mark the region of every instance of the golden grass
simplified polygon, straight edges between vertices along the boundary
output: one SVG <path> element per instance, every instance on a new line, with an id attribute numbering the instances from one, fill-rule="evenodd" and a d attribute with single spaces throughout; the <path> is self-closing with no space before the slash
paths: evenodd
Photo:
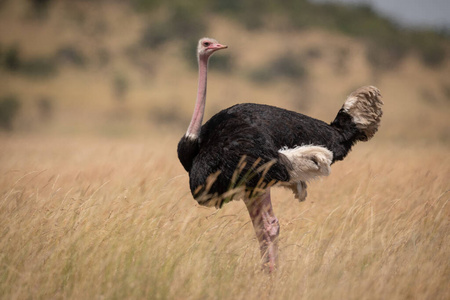
<path id="1" fill-rule="evenodd" d="M 4 299 L 44 298 L 49 299 L 147 298 L 160 299 L 448 299 L 450 272 L 448 260 L 450 255 L 448 195 L 450 167 L 447 146 L 437 144 L 424 148 L 374 141 L 358 145 L 345 161 L 335 164 L 329 177 L 311 184 L 306 202 L 298 203 L 286 189 L 274 189 L 274 209 L 281 223 L 279 271 L 270 276 L 260 271 L 259 250 L 244 203 L 235 201 L 218 210 L 198 206 L 189 193 L 186 174 L 176 158 L 175 149 L 177 138 L 170 136 L 120 139 L 38 137 L 34 136 L 1 137 L 0 150 L 0 293 Z"/>

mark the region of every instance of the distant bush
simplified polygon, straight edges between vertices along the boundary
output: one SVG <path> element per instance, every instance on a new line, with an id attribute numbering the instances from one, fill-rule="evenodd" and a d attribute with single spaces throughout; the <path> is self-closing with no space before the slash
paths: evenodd
<path id="1" fill-rule="evenodd" d="M 153 49 L 158 47 L 162 45 L 169 40 L 172 35 L 173 35 L 172 30 L 165 22 L 158 22 L 152 23 L 147 25 L 141 37 L 141 45 L 147 48 Z"/>
<path id="2" fill-rule="evenodd" d="M 430 30 L 421 31 L 404 29 L 388 19 L 379 15 L 368 5 L 345 5 L 341 3 L 319 3 L 306 0 L 285 0 L 281 1 L 273 0 L 262 1 L 254 0 L 243 1 L 235 0 L 213 0 L 209 1 L 199 0 L 186 1 L 178 0 L 164 2 L 160 0 L 134 0 L 135 7 L 141 10 L 151 11 L 157 8 L 164 8 L 172 14 L 167 19 L 152 25 L 153 29 L 146 30 L 143 39 L 149 47 L 161 45 L 170 39 L 176 38 L 187 41 L 201 37 L 205 31 L 205 17 L 209 14 L 219 14 L 236 20 L 249 29 L 259 30 L 272 26 L 272 22 L 282 16 L 282 28 L 298 30 L 317 27 L 334 32 L 340 32 L 366 41 L 368 45 L 367 54 L 368 62 L 378 70 L 384 70 L 396 67 L 409 52 L 414 51 L 418 53 L 426 65 L 432 67 L 437 66 L 448 57 L 449 53 L 445 50 L 449 42 L 449 32 L 440 35 Z M 258 70 L 259 75 L 265 73 Z"/>
<path id="3" fill-rule="evenodd" d="M 49 77 L 55 75 L 57 71 L 57 65 L 54 58 L 50 57 L 34 57 L 29 59 L 25 59 L 21 57 L 20 53 L 20 49 L 17 45 L 13 45 L 8 48 L 3 56 L 2 62 L 1 64 L 5 70 L 12 72 L 16 72 L 23 75 L 36 78 L 45 77 Z"/>
<path id="4" fill-rule="evenodd" d="M 253 81 L 257 83 L 266 83 L 273 79 L 274 77 L 273 73 L 271 72 L 269 68 L 260 68 L 252 70 L 251 70 L 249 74 L 249 78 Z"/>
<path id="5" fill-rule="evenodd" d="M 395 69 L 403 59 L 407 52 L 407 47 L 402 45 L 399 43 L 394 43 L 390 44 L 389 42 L 382 43 L 371 41 L 367 42 L 366 56 L 367 60 L 372 67 L 372 68 L 380 71 L 392 69 Z"/>
<path id="6" fill-rule="evenodd" d="M 23 61 L 20 67 L 20 72 L 25 75 L 31 77 L 38 78 L 49 77 L 55 75 L 57 70 L 57 66 L 53 58 L 45 57 L 36 57 L 31 59 Z"/>
<path id="7" fill-rule="evenodd" d="M 174 7 L 170 18 L 169 23 L 175 36 L 184 39 L 197 38 L 205 32 L 206 30 L 205 13 L 200 9 L 196 9 L 195 4 L 188 1 L 180 1 L 180 4 Z"/>
<path id="8" fill-rule="evenodd" d="M 30 0 L 30 1 L 32 4 L 33 12 L 35 16 L 39 18 L 43 18 L 47 16 L 48 9 L 52 0 Z"/>
<path id="9" fill-rule="evenodd" d="M 189 41 L 193 39 L 198 39 L 206 30 L 205 18 L 202 11 L 196 7 L 195 1 L 192 3 L 188 1 L 180 1 L 170 5 L 169 16 L 164 20 L 155 21 L 148 24 L 143 33 L 141 39 L 141 45 L 148 48 L 156 48 L 173 39 L 180 39 L 184 41 Z"/>
<path id="10" fill-rule="evenodd" d="M 267 65 L 261 68 L 254 70 L 249 74 L 251 79 L 256 82 L 260 82 L 262 83 L 280 78 L 283 78 L 295 80 L 304 80 L 307 76 L 307 69 L 299 58 L 299 56 L 297 56 L 292 53 L 288 52 L 279 56 Z"/>
<path id="11" fill-rule="evenodd" d="M 29 0 L 32 4 L 34 9 L 40 11 L 40 10 L 44 10 L 48 8 L 51 1 L 53 0 Z"/>
<path id="12" fill-rule="evenodd" d="M 424 31 L 419 31 L 411 34 L 411 39 L 413 44 L 417 45 L 417 49 L 424 64 L 430 67 L 435 67 L 440 65 L 445 59 L 448 54 L 446 53 L 445 46 L 440 42 L 442 37 L 435 33 Z"/>
<path id="13" fill-rule="evenodd" d="M 211 70 L 216 70 L 222 72 L 231 72 L 234 66 L 233 63 L 233 58 L 231 54 L 227 53 L 220 53 L 222 54 L 216 56 L 211 60 L 209 65 Z"/>
<path id="14" fill-rule="evenodd" d="M 82 51 L 75 46 L 71 45 L 67 45 L 63 47 L 62 47 L 56 51 L 55 56 L 56 61 L 59 63 L 68 63 L 78 67 L 82 67 L 86 65 L 87 64 L 87 60 L 86 56 L 82 53 Z"/>
<path id="15" fill-rule="evenodd" d="M 321 58 L 323 54 L 321 48 L 317 47 L 310 47 L 305 51 L 304 56 L 308 59 L 317 59 Z"/>
<path id="16" fill-rule="evenodd" d="M 132 4 L 135 8 L 136 10 L 141 11 L 146 11 L 154 9 L 158 6 L 164 1 L 160 0 L 131 0 Z"/>
<path id="17" fill-rule="evenodd" d="M 19 55 L 19 50 L 18 46 L 13 46 L 8 48 L 5 52 L 3 62 L 4 67 L 7 71 L 11 71 L 14 72 L 19 70 L 21 63 Z"/>
<path id="18" fill-rule="evenodd" d="M 2 128 L 6 130 L 11 130 L 13 126 L 13 122 L 19 111 L 21 105 L 20 102 L 16 96 L 9 95 L 11 96 L 6 96 L 2 98 L 0 98 L 0 128 Z"/>
<path id="19" fill-rule="evenodd" d="M 211 10 L 217 13 L 221 14 L 226 15 L 235 19 L 242 23 L 246 28 L 251 30 L 260 29 L 265 27 L 268 13 L 272 10 L 276 8 L 271 1 L 247 0 L 248 1 L 232 0 L 216 0 L 210 2 Z"/>
<path id="20" fill-rule="evenodd" d="M 299 79 L 304 78 L 307 74 L 306 68 L 302 62 L 298 57 L 293 54 L 289 52 L 279 56 L 272 62 L 271 67 L 275 75 L 282 76 L 292 79 Z"/>
<path id="21" fill-rule="evenodd" d="M 211 1 L 212 3 L 212 9 L 217 12 L 232 14 L 236 14 L 244 9 L 244 1 L 238 0 L 214 0 L 216 1 Z"/>

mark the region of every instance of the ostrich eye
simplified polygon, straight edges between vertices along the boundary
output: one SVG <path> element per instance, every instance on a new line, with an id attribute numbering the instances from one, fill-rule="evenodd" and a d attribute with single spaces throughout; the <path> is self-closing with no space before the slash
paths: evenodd
<path id="1" fill-rule="evenodd" d="M 204 41 L 203 46 L 207 47 L 212 43 L 208 42 L 205 42 Z"/>

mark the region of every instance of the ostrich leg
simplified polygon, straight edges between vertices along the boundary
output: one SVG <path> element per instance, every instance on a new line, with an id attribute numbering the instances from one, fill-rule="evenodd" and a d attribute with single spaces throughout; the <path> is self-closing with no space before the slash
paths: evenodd
<path id="1" fill-rule="evenodd" d="M 273 211 L 270 195 L 270 187 L 263 195 L 257 198 L 247 199 L 245 201 L 250 216 L 255 230 L 256 236 L 259 242 L 262 259 L 263 268 L 271 272 L 275 270 L 277 262 L 278 250 L 279 223 Z"/>

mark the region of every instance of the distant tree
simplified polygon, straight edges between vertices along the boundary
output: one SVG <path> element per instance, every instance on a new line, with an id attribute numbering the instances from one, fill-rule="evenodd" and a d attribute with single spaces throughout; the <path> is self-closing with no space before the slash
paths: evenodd
<path id="1" fill-rule="evenodd" d="M 13 96 L 9 95 L 11 96 L 7 96 L 0 99 L 0 128 L 2 128 L 6 130 L 11 130 L 12 128 L 13 123 L 14 119 L 19 111 L 20 107 L 20 103 L 17 97 Z"/>
<path id="2" fill-rule="evenodd" d="M 33 7 L 33 10 L 36 16 L 38 17 L 42 17 L 46 16 L 48 9 L 52 0 L 29 0 L 31 3 Z"/>
<path id="3" fill-rule="evenodd" d="M 19 49 L 17 46 L 13 46 L 6 50 L 5 53 L 4 57 L 4 61 L 3 63 L 6 70 L 11 71 L 18 71 L 21 65 L 19 53 Z"/>

